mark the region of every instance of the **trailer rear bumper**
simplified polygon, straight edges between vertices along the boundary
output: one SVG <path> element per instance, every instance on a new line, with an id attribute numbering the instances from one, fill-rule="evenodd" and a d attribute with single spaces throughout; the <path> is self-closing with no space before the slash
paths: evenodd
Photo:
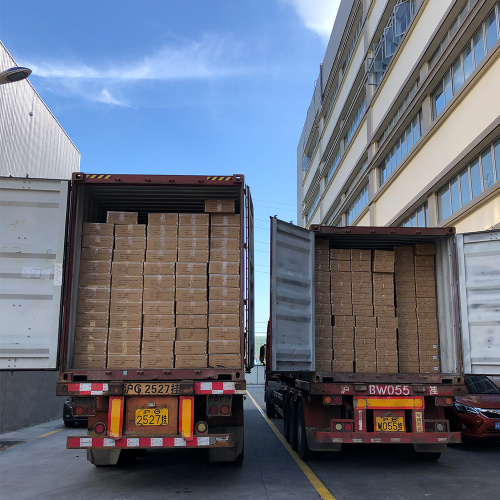
<path id="1" fill-rule="evenodd" d="M 118 439 L 106 438 L 67 436 L 67 449 L 142 449 L 177 448 L 181 447 L 196 448 L 229 448 L 234 446 L 234 436 L 231 432 L 230 434 L 217 434 L 202 436 L 196 436 L 191 440 L 186 440 L 182 436 L 172 437 L 125 437 Z"/>
<path id="2" fill-rule="evenodd" d="M 398 433 L 356 432 L 349 433 L 345 432 L 339 432 L 319 431 L 312 429 L 307 430 L 308 443 L 317 443 L 322 445 L 331 444 L 356 444 L 369 443 L 392 444 L 450 444 L 461 443 L 461 432 L 445 432 L 441 433 L 435 432 Z M 309 448 L 314 449 L 314 445 Z"/>

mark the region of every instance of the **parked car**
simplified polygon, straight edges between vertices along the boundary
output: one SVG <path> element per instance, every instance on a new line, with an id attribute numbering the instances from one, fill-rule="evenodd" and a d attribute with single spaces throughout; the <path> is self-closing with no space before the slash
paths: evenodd
<path id="1" fill-rule="evenodd" d="M 464 396 L 456 397 L 455 399 L 453 420 L 458 423 L 461 429 L 463 439 L 471 439 L 500 438 L 500 390 L 488 377 L 480 375 L 465 376 L 465 380 L 468 394 Z"/>
<path id="2" fill-rule="evenodd" d="M 88 419 L 87 417 L 82 417 L 74 416 L 72 409 L 72 398 L 68 397 L 64 402 L 63 407 L 63 419 L 65 427 L 74 427 L 76 423 L 79 423 L 87 425 Z"/>

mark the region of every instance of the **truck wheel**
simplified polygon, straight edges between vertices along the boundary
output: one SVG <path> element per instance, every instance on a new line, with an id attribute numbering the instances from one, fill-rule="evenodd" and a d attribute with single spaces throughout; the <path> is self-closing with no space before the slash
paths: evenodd
<path id="1" fill-rule="evenodd" d="M 302 460 L 306 460 L 312 458 L 312 453 L 308 446 L 306 432 L 305 420 L 304 416 L 303 405 L 302 401 L 299 401 L 297 408 L 297 417 L 296 421 L 297 435 L 297 450 L 299 455 Z"/>
<path id="2" fill-rule="evenodd" d="M 274 418 L 276 417 L 276 413 L 273 401 L 272 393 L 273 395 L 273 390 L 272 388 L 268 388 L 267 387 L 265 400 L 266 404 L 266 415 L 270 418 Z"/>
<path id="3" fill-rule="evenodd" d="M 290 440 L 290 431 L 289 410 L 289 397 L 285 397 L 284 400 L 283 404 L 283 408 L 284 416 L 283 415 L 284 436 L 285 439 L 289 444 Z"/>
<path id="4" fill-rule="evenodd" d="M 432 462 L 436 462 L 440 459 L 441 455 L 441 453 L 439 452 L 424 452 L 426 453 L 422 453 L 421 459 L 424 461 Z"/>
<path id="5" fill-rule="evenodd" d="M 288 410 L 289 422 L 289 429 L 290 445 L 294 451 L 297 451 L 297 423 L 296 425 L 297 419 L 297 405 L 292 396 L 290 398 Z"/>

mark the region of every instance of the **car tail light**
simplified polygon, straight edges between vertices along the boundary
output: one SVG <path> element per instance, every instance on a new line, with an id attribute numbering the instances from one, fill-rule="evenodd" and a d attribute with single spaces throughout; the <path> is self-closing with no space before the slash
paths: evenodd
<path id="1" fill-rule="evenodd" d="M 231 416 L 232 395 L 207 395 L 207 417 L 222 416 Z"/>

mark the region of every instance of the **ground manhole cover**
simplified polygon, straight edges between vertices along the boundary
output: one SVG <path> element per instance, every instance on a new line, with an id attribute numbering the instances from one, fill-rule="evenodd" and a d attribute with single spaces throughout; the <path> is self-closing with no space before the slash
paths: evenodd
<path id="1" fill-rule="evenodd" d="M 0 441 L 0 451 L 2 451 L 6 449 L 14 446 L 23 443 L 23 441 Z"/>

